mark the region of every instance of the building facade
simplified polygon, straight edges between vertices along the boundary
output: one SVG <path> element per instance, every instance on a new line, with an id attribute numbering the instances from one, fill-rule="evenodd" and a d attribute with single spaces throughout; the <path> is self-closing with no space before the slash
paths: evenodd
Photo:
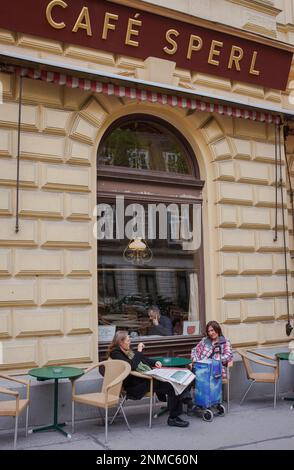
<path id="1" fill-rule="evenodd" d="M 291 65 L 294 40 L 294 2 L 290 0 L 236 0 L 86 1 L 70 2 L 42 0 L 34 13 L 17 2 L 15 19 L 8 7 L 0 7 L 0 41 L 2 102 L 0 112 L 0 370 L 24 371 L 35 366 L 57 364 L 86 364 L 98 360 L 98 335 L 104 353 L 111 327 L 128 329 L 134 337 L 149 335 L 148 306 L 155 303 L 173 321 L 173 336 L 149 338 L 158 351 L 171 348 L 186 353 L 208 320 L 218 320 L 234 345 L 268 345 L 290 341 L 284 328 L 289 314 L 292 319 L 293 225 L 283 141 L 277 146 L 278 117 L 291 122 L 294 69 Z M 97 202 L 113 209 L 117 196 L 125 205 L 179 204 L 195 206 L 195 236 L 199 243 L 185 250 L 185 241 L 176 242 L 169 231 L 174 225 L 169 214 L 166 239 L 146 239 L 153 258 L 148 264 L 129 263 L 123 255 L 130 241 L 122 238 L 98 241 L 93 233 L 97 227 Z M 288 135 L 286 144 L 290 173 L 293 178 L 294 136 Z M 282 161 L 283 197 L 276 183 L 276 164 L 280 152 Z M 186 104 L 192 95 L 201 101 L 196 110 Z M 165 51 L 160 47 L 159 32 L 164 25 Z M 188 327 L 201 327 L 187 340 Z M 147 25 L 141 51 L 140 28 Z M 249 119 L 250 108 L 262 114 Z M 288 274 L 289 303 L 287 308 L 286 269 Z M 104 13 L 100 18 L 95 12 L 100 6 Z M 212 104 L 230 107 L 216 110 Z M 202 55 L 189 66 L 197 52 Z M 186 52 L 178 58 L 178 49 Z M 63 73 L 72 79 L 63 81 Z M 16 232 L 17 214 L 20 228 Z"/>

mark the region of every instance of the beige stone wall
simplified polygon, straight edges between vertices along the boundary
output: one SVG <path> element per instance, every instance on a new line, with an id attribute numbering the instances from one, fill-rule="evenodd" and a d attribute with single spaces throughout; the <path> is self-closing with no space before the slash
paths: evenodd
<path id="1" fill-rule="evenodd" d="M 265 36 L 275 38 L 293 44 L 294 40 L 293 31 L 294 33 L 294 5 L 293 0 L 196 0 L 142 0 L 142 3 L 146 3 L 158 6 L 162 6 L 168 8 L 188 14 L 192 16 L 224 25 L 231 26 Z"/>
<path id="2" fill-rule="evenodd" d="M 96 150 L 95 141 L 100 122 L 105 113 L 97 102 L 88 101 L 79 113 L 72 104 L 74 93 L 67 94 L 64 89 L 56 86 L 25 80 L 24 85 L 21 142 L 20 186 L 20 232 L 15 234 L 17 132 L 16 127 L 18 112 L 17 102 L 18 84 L 12 76 L 5 76 L 5 102 L 0 107 L 0 289 L 0 369 L 24 369 L 39 365 L 48 365 L 60 362 L 66 364 L 85 364 L 97 359 L 96 239 L 92 236 L 92 214 L 96 201 Z M 87 95 L 80 98 L 87 100 Z"/>
<path id="3" fill-rule="evenodd" d="M 92 213 L 96 196 L 96 151 L 100 138 L 111 122 L 123 115 L 140 112 L 159 116 L 177 127 L 191 143 L 201 169 L 201 177 L 207 181 L 204 191 L 204 241 L 207 320 L 216 319 L 221 322 L 234 345 L 247 344 L 270 344 L 289 340 L 285 334 L 286 306 L 280 207 L 278 242 L 273 242 L 275 191 L 274 186 L 274 153 L 273 128 L 269 125 L 219 117 L 199 112 L 191 114 L 183 110 L 96 95 L 89 97 L 87 93 L 75 91 L 79 109 L 75 109 L 67 98 L 69 90 L 53 85 L 42 84 L 42 94 L 39 82 L 25 80 L 21 154 L 20 233 L 14 233 L 15 215 L 16 132 L 17 105 L 14 100 L 16 91 L 15 84 L 11 76 L 10 98 L 1 108 L 0 131 L 5 137 L 2 141 L 0 190 L 1 194 L 0 245 L 0 325 L 2 368 L 17 369 L 60 362 L 67 364 L 93 362 L 97 354 L 96 244 L 92 232 Z"/>
<path id="4" fill-rule="evenodd" d="M 292 277 L 294 268 L 289 251 L 293 243 L 292 218 L 289 204 L 282 209 L 279 195 L 278 226 L 278 241 L 274 242 L 275 211 L 274 162 L 274 130 L 272 125 L 209 115 L 196 113 L 187 118 L 186 131 L 192 126 L 191 132 L 199 148 L 195 150 L 206 185 L 204 189 L 204 238 L 206 298 L 206 320 L 216 319 L 222 323 L 225 332 L 231 339 L 234 345 L 264 345 L 289 341 L 285 331 L 287 312 L 282 223 L 282 210 L 284 211 L 287 228 L 286 234 L 289 287 L 293 293 Z M 291 296 L 290 301 L 290 314 L 293 315 L 293 300 Z M 283 165 L 283 176 L 285 181 L 285 165 Z M 285 187 L 283 201 L 287 200 Z"/>
<path id="5" fill-rule="evenodd" d="M 273 126 L 199 112 L 189 113 L 180 109 L 93 94 L 26 79 L 24 83 L 21 146 L 20 232 L 15 234 L 15 223 L 18 83 L 12 75 L 0 74 L 0 82 L 3 89 L 4 104 L 0 106 L 0 369 L 25 370 L 33 366 L 58 363 L 71 364 L 86 364 L 97 359 L 97 245 L 92 233 L 93 223 L 92 211 L 96 203 L 96 152 L 103 133 L 114 120 L 126 114 L 140 112 L 158 116 L 176 126 L 190 142 L 199 164 L 202 178 L 206 181 L 203 198 L 206 304 L 206 318 L 220 321 L 234 345 L 248 344 L 270 344 L 289 340 L 285 334 L 286 305 L 281 223 L 282 207 L 279 208 L 279 238 L 273 243 L 275 193 L 274 184 L 274 133 Z M 73 64 L 134 78 L 141 78 L 219 94 L 228 99 L 240 98 L 249 101 L 291 107 L 288 98 L 289 89 L 285 93 L 184 70 L 167 61 L 159 61 L 153 58 L 144 61 L 0 30 L 0 50 L 53 60 L 69 66 Z M 287 246 L 293 251 L 293 227 L 284 207 L 289 227 Z M 289 138 L 288 150 L 292 168 L 294 142 Z M 294 274 L 294 267 L 288 254 L 289 268 Z"/>
<path id="6" fill-rule="evenodd" d="M 275 172 L 273 130 L 272 126 L 264 124 L 255 124 L 253 129 L 252 123 L 242 120 L 234 121 L 230 132 L 231 123 L 226 123 L 226 137 L 210 145 L 215 156 L 214 163 L 216 186 L 216 203 L 215 224 L 218 234 L 218 246 L 219 250 L 217 264 L 220 321 L 224 323 L 226 332 L 235 345 L 242 345 L 276 343 L 288 340 L 285 331 L 285 322 L 287 310 L 282 223 L 282 210 L 284 213 L 287 227 L 292 225 L 291 213 L 287 211 L 287 195 L 284 187 L 284 207 L 281 206 L 281 198 L 279 193 L 278 226 L 278 240 L 274 243 L 275 209 L 275 197 L 274 178 Z M 288 229 L 286 234 L 289 287 L 293 290 L 290 271 L 294 269 L 289 250 L 289 234 Z M 293 315 L 293 302 L 291 297 L 290 302 L 290 314 Z M 211 124 L 214 128 L 213 133 L 217 132 L 215 123 Z M 219 119 L 219 127 L 224 124 Z M 285 181 L 285 168 L 283 168 L 284 179 Z"/>

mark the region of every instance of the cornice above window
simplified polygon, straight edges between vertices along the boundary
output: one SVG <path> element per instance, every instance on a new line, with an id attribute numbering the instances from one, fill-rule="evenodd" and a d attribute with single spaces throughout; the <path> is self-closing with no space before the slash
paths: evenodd
<path id="1" fill-rule="evenodd" d="M 272 0 L 228 0 L 227 1 L 232 3 L 239 4 L 240 5 L 262 13 L 265 13 L 274 17 L 276 17 L 280 14 L 282 10 L 274 6 L 274 1 Z"/>

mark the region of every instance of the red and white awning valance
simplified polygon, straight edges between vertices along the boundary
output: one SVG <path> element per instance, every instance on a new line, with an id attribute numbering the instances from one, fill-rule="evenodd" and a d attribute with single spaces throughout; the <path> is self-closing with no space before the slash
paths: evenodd
<path id="1" fill-rule="evenodd" d="M 228 116 L 262 122 L 277 124 L 281 123 L 281 116 L 249 109 L 244 109 L 233 106 L 206 102 L 199 99 L 187 98 L 170 94 L 165 94 L 148 90 L 133 87 L 121 86 L 110 83 L 105 83 L 94 80 L 80 78 L 62 73 L 23 67 L 6 65 L 0 66 L 0 70 L 5 72 L 12 73 L 25 78 L 30 78 L 60 85 L 64 85 L 70 88 L 78 88 L 82 90 L 122 97 L 166 105 L 192 110 L 196 110 Z"/>

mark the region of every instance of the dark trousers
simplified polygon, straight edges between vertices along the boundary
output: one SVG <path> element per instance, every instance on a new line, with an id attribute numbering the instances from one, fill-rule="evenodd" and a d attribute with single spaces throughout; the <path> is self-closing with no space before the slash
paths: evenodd
<path id="1" fill-rule="evenodd" d="M 155 379 L 154 380 L 153 382 L 154 386 L 154 391 L 158 394 L 162 395 L 163 394 L 167 395 L 167 399 L 169 415 L 172 419 L 178 416 L 182 413 L 182 395 L 184 394 L 178 395 L 176 395 L 174 389 L 170 383 L 166 382 L 159 381 Z"/>

